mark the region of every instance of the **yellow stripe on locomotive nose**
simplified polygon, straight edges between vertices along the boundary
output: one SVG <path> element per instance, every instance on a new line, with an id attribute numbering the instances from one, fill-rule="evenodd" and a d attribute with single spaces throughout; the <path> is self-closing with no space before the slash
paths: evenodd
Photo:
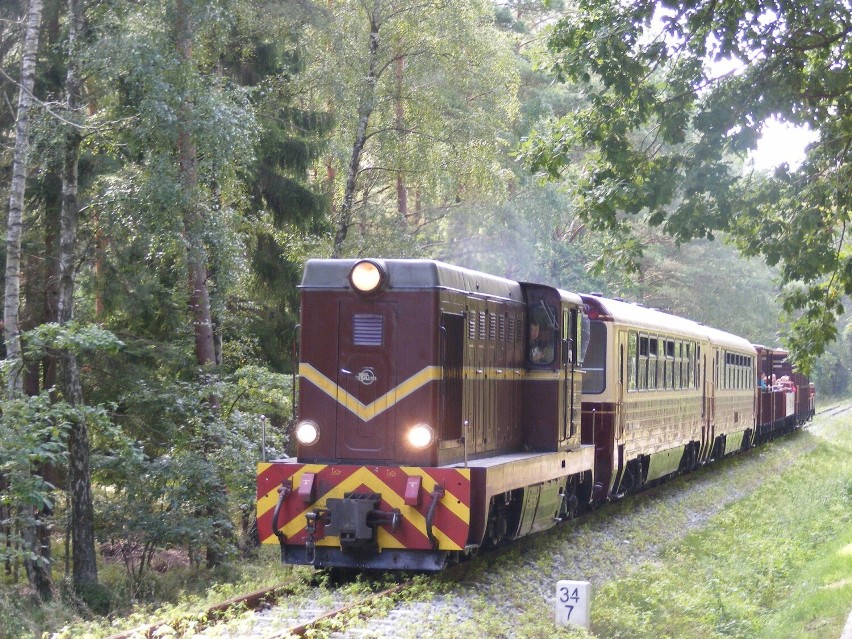
<path id="1" fill-rule="evenodd" d="M 366 406 L 352 395 L 343 389 L 311 365 L 306 363 L 299 363 L 299 374 L 301 378 L 309 381 L 330 397 L 344 406 L 363 421 L 369 421 L 415 391 L 432 381 L 440 380 L 442 375 L 442 368 L 437 366 L 430 366 L 426 367 Z"/>

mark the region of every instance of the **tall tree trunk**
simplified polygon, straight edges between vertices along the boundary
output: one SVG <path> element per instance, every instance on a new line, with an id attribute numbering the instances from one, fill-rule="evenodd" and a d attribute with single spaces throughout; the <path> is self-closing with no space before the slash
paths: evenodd
<path id="1" fill-rule="evenodd" d="M 72 578 L 76 590 L 81 591 L 87 586 L 98 582 L 90 469 L 90 445 L 86 420 L 80 416 L 71 425 L 68 442 L 69 454 L 69 485 L 71 500 L 72 544 Z M 65 153 L 63 169 L 59 264 L 58 323 L 65 325 L 73 319 L 77 228 L 79 215 L 78 190 L 78 169 L 81 138 L 79 129 L 69 128 L 65 143 Z M 66 91 L 67 109 L 70 114 L 81 111 L 81 82 L 77 67 L 78 38 L 83 29 L 83 18 L 81 0 L 68 0 L 69 24 L 69 51 L 66 78 Z M 83 397 L 76 354 L 66 350 L 61 353 L 60 368 L 61 385 L 66 402 L 72 405 L 82 405 Z"/>
<path id="2" fill-rule="evenodd" d="M 23 228 L 23 216 L 26 181 L 29 127 L 29 112 L 32 99 L 43 6 L 42 0 L 30 0 L 27 16 L 22 57 L 21 85 L 16 116 L 16 137 L 13 155 L 12 178 L 7 226 L 4 316 L 4 333 L 7 357 L 11 365 L 8 369 L 7 392 L 10 399 L 22 395 L 24 381 L 19 312 L 20 303 L 21 251 Z M 52 595 L 52 583 L 49 561 L 43 542 L 45 537 L 44 524 L 39 513 L 34 513 L 32 523 L 27 525 L 23 533 L 26 545 L 36 558 L 26 560 L 25 566 L 29 582 L 42 599 L 50 599 Z"/>
<path id="3" fill-rule="evenodd" d="M 197 363 L 201 366 L 215 364 L 215 349 L 208 282 L 207 256 L 202 237 L 203 220 L 197 204 L 198 193 L 197 152 L 189 125 L 192 116 L 190 102 L 184 97 L 180 109 L 180 121 L 178 125 L 178 151 L 181 180 L 187 202 L 184 213 L 184 230 L 187 249 L 190 293 L 190 308 L 192 313 Z M 188 0 L 176 0 L 176 47 L 184 63 L 189 66 L 192 61 L 192 27 L 190 21 Z"/>
<path id="4" fill-rule="evenodd" d="M 16 119 L 16 135 L 13 155 L 12 178 L 7 226 L 4 315 L 4 335 L 6 343 L 7 358 L 12 364 L 7 382 L 7 390 L 10 396 L 20 395 L 23 386 L 21 348 L 19 319 L 21 247 L 23 224 L 23 211 L 26 180 L 26 168 L 28 151 L 29 115 L 35 78 L 35 71 L 43 4 L 42 0 L 30 0 L 23 48 L 21 82 Z"/>
<path id="5" fill-rule="evenodd" d="M 198 205 L 199 191 L 197 168 L 197 149 L 190 130 L 192 108 L 188 97 L 184 95 L 179 112 L 177 148 L 181 180 L 186 200 L 184 211 L 184 239 L 187 249 L 187 259 L 190 291 L 189 300 L 194 330 L 196 361 L 201 368 L 212 368 L 217 365 L 216 344 L 208 282 L 209 274 L 207 253 L 203 238 L 204 218 Z M 190 16 L 190 0 L 176 0 L 176 31 L 175 44 L 183 63 L 189 68 L 192 64 L 192 51 L 193 29 Z M 224 484 L 217 478 L 213 480 L 215 495 L 207 495 L 205 513 L 213 522 L 222 522 L 227 520 L 225 509 L 226 497 Z M 220 549 L 227 532 L 219 523 L 214 523 L 214 538 L 206 547 L 206 562 L 208 567 L 213 567 L 221 563 L 224 556 Z M 202 453 L 206 459 L 210 453 L 221 445 L 209 431 L 203 434 Z M 219 398 L 214 392 L 208 396 L 212 414 L 219 405 Z"/>
<path id="6" fill-rule="evenodd" d="M 404 155 L 405 151 L 405 113 L 403 101 L 403 85 L 405 65 L 405 56 L 402 54 L 398 54 L 395 59 L 395 78 L 396 82 L 395 111 L 397 132 L 399 139 L 399 143 Z M 396 183 L 397 197 L 397 203 L 398 211 L 403 221 L 409 221 L 410 216 L 408 206 L 408 191 L 405 180 L 405 173 L 401 166 L 397 173 Z"/>
<path id="7" fill-rule="evenodd" d="M 363 90 L 359 99 L 358 118 L 343 198 L 338 214 L 337 227 L 333 246 L 332 257 L 337 258 L 341 257 L 343 247 L 352 218 L 358 174 L 369 122 L 375 107 L 375 96 L 379 73 L 378 55 L 379 51 L 380 8 L 381 2 L 374 0 L 370 20 L 370 32 L 368 50 L 368 70 Z"/>

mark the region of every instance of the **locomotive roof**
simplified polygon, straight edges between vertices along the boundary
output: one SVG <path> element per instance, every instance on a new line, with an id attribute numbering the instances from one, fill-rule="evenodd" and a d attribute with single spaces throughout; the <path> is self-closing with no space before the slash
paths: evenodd
<path id="1" fill-rule="evenodd" d="M 520 283 L 511 280 L 432 260 L 416 259 L 373 259 L 384 267 L 388 276 L 388 289 L 428 289 L 441 288 L 461 291 L 466 293 L 492 296 L 519 301 L 523 300 Z M 305 289 L 351 289 L 348 278 L 351 268 L 362 259 L 312 259 L 307 262 L 301 286 Z"/>
<path id="2" fill-rule="evenodd" d="M 706 340 L 716 345 L 753 353 L 756 351 L 748 340 L 726 332 L 700 324 L 695 321 L 639 305 L 597 296 L 583 295 L 583 300 L 588 303 L 599 306 L 605 314 L 609 315 L 613 321 L 649 331 L 666 331 L 698 339 Z"/>

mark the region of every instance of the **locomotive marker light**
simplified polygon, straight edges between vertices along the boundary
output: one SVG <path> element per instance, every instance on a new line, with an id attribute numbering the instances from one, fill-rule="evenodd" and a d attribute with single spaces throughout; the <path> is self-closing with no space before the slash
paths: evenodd
<path id="1" fill-rule="evenodd" d="M 305 420 L 296 425 L 295 435 L 300 444 L 306 446 L 310 446 L 314 444 L 319 440 L 320 432 L 318 425 L 314 422 L 309 420 Z"/>
<path id="2" fill-rule="evenodd" d="M 581 626 L 588 629 L 590 624 L 590 614 L 591 594 L 590 581 L 581 581 L 561 580 L 556 583 L 556 593 L 555 616 L 557 625 L 572 625 Z"/>
<path id="3" fill-rule="evenodd" d="M 434 436 L 432 428 L 426 424 L 420 423 L 412 427 L 409 431 L 407 437 L 409 442 L 414 448 L 421 449 L 425 449 L 433 442 Z"/>
<path id="4" fill-rule="evenodd" d="M 363 260 L 356 263 L 352 268 L 349 275 L 349 280 L 354 289 L 365 294 L 374 292 L 383 286 L 387 278 L 385 270 L 376 262 L 369 260 Z"/>

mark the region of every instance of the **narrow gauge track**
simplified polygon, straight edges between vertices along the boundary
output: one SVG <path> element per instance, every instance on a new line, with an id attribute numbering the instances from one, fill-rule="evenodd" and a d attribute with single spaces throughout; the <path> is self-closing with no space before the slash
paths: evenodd
<path id="1" fill-rule="evenodd" d="M 832 417 L 852 410 L 852 402 L 845 402 L 838 405 L 829 407 L 816 411 L 816 416 Z"/>
<path id="2" fill-rule="evenodd" d="M 239 637 L 243 639 L 280 639 L 305 636 L 312 629 L 335 624 L 338 618 L 367 618 L 384 600 L 393 601 L 413 585 L 413 581 L 407 580 L 344 604 L 338 601 L 325 606 L 317 602 L 325 593 L 317 586 L 316 597 L 300 608 L 282 615 L 274 615 L 278 601 L 297 592 L 297 585 L 278 586 L 235 597 L 211 606 L 196 614 L 173 620 L 163 620 L 112 635 L 107 639 L 155 639 L 170 627 L 176 636 L 204 637 L 212 630 L 216 637 Z M 233 612 L 240 609 L 255 613 L 254 619 L 243 617 L 239 628 L 230 633 L 227 627 L 234 619 Z"/>
<path id="3" fill-rule="evenodd" d="M 393 601 L 414 584 L 412 581 L 406 581 L 396 585 L 326 613 L 321 614 L 307 621 L 270 634 L 265 634 L 262 639 L 286 639 L 294 636 L 303 637 L 312 629 L 321 627 L 326 624 L 332 625 L 340 618 L 345 618 L 355 616 L 362 620 L 370 617 L 370 612 L 383 600 Z"/>

